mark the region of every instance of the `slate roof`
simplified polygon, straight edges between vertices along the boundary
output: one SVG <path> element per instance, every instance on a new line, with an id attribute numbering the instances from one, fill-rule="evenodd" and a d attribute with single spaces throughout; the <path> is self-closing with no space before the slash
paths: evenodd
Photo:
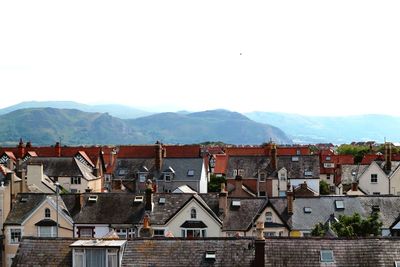
<path id="1" fill-rule="evenodd" d="M 167 239 L 157 239 L 159 240 L 140 239 L 128 241 L 122 261 L 122 267 L 135 266 L 141 267 L 153 266 L 157 267 L 162 266 L 172 266 L 170 267 L 182 266 L 250 266 L 254 256 L 254 251 L 250 248 L 252 243 L 252 239 L 220 238 L 190 239 L 184 239 L 171 238 Z M 216 256 L 215 261 L 209 261 L 205 260 L 206 251 L 215 251 Z"/>
<path id="2" fill-rule="evenodd" d="M 52 177 L 71 177 L 75 176 L 78 177 L 82 177 L 87 180 L 98 179 L 92 173 L 92 169 L 75 158 L 73 157 L 31 157 L 27 162 L 27 164 L 43 164 L 43 171 L 47 176 Z"/>
<path id="3" fill-rule="evenodd" d="M 173 180 L 178 181 L 199 181 L 201 177 L 202 170 L 203 164 L 203 158 L 164 158 L 162 162 L 162 167 L 161 171 L 166 173 L 171 166 L 174 171 L 174 176 Z M 194 171 L 194 176 L 189 176 L 188 173 L 189 169 Z M 158 177 L 161 177 L 162 173 L 161 175 Z"/>
<path id="4" fill-rule="evenodd" d="M 298 230 L 310 230 L 318 223 L 327 221 L 331 214 L 335 214 L 337 218 L 341 215 L 353 215 L 354 213 L 358 213 L 363 217 L 367 217 L 371 214 L 373 205 L 379 205 L 380 209 L 380 217 L 383 223 L 383 228 L 388 229 L 396 219 L 400 213 L 400 197 L 396 196 L 319 196 L 321 197 L 305 198 L 296 198 L 293 203 L 292 228 Z M 337 210 L 335 207 L 335 200 L 342 200 L 345 208 L 342 210 Z M 304 207 L 312 208 L 312 213 L 304 213 Z"/>
<path id="5" fill-rule="evenodd" d="M 51 194 L 39 193 L 21 193 L 17 195 L 15 203 L 13 205 L 12 209 L 8 215 L 4 223 L 6 225 L 21 225 L 26 218 L 28 218 L 37 207 L 48 198 L 55 204 L 56 202 L 56 196 Z M 64 212 L 65 215 L 69 217 L 70 216 L 66 206 L 61 197 L 59 203 L 60 211 Z"/>
<path id="6" fill-rule="evenodd" d="M 153 204 L 154 202 L 153 210 L 150 215 L 150 223 L 153 225 L 164 225 L 180 210 L 188 203 L 193 199 L 194 199 L 208 211 L 211 216 L 218 220 L 218 198 L 217 194 L 185 194 L 163 193 L 153 194 Z M 159 200 L 161 198 L 165 198 L 165 203 L 160 203 Z"/>
<path id="7" fill-rule="evenodd" d="M 268 201 L 266 198 L 228 198 L 228 210 L 223 220 L 223 231 L 247 231 L 252 227 L 254 219 L 258 217 L 259 213 L 264 209 Z M 232 200 L 240 200 L 240 207 L 232 207 Z"/>
<path id="8" fill-rule="evenodd" d="M 153 178 L 152 172 L 154 171 L 154 167 L 155 161 L 153 158 L 118 158 L 115 165 L 116 166 L 114 170 L 114 177 L 118 178 L 123 177 L 130 179 L 137 178 L 137 173 L 142 171 L 142 167 L 144 167 L 144 166 L 149 170 L 149 174 L 150 174 L 149 178 Z M 120 173 L 121 170 L 126 170 L 126 173 Z"/>
<path id="9" fill-rule="evenodd" d="M 353 181 L 353 176 L 358 182 L 359 177 L 363 174 L 368 167 L 370 165 L 342 165 L 341 168 L 341 174 L 342 184 L 351 184 Z"/>
<path id="10" fill-rule="evenodd" d="M 55 267 L 68 267 L 72 266 L 72 249 L 68 246 L 77 240 L 76 239 L 68 238 L 44 238 L 26 237 L 21 240 L 16 256 L 13 261 L 12 267 L 44 266 Z"/>
<path id="11" fill-rule="evenodd" d="M 299 155 L 297 156 L 278 156 L 278 170 L 282 168 L 286 168 L 289 179 L 299 178 L 319 178 L 320 173 L 319 156 L 317 155 Z M 268 176 L 273 176 L 274 172 L 269 164 L 272 158 L 264 156 L 230 156 L 228 160 L 228 164 L 227 177 L 234 177 L 233 172 L 236 169 L 243 169 L 244 171 L 243 178 L 253 178 L 258 177 L 258 171 L 262 170 L 266 172 Z M 309 176 L 305 176 L 305 171 L 311 171 L 313 175 Z M 297 157 L 299 161 L 293 161 L 291 157 Z"/>
<path id="12" fill-rule="evenodd" d="M 284 266 L 296 266 L 313 267 L 328 266 L 373 267 L 394 266 L 394 262 L 400 260 L 400 238 L 309 238 L 271 237 L 265 239 L 265 267 Z M 215 238 L 193 239 L 171 238 L 147 239 L 140 239 L 128 240 L 122 259 L 122 267 L 174 266 L 236 266 L 251 267 L 255 256 L 254 240 L 250 238 Z M 46 238 L 24 237 L 21 242 L 12 266 L 16 267 L 37 266 L 72 266 L 72 250 L 70 246 L 77 239 L 65 238 Z M 320 250 L 331 250 L 333 254 L 333 263 L 321 263 Z M 214 261 L 205 260 L 206 251 L 214 251 L 216 256 Z"/>
<path id="13" fill-rule="evenodd" d="M 301 266 L 305 267 L 336 266 L 369 267 L 394 266 L 394 262 L 400 260 L 400 239 L 396 238 L 365 238 L 355 239 L 321 238 L 267 238 L 265 248 L 265 267 L 282 266 Z M 320 259 L 320 250 L 333 250 L 334 263 L 322 263 Z"/>
<path id="14" fill-rule="evenodd" d="M 61 195 L 64 201 L 73 218 L 74 222 L 78 224 L 136 224 L 140 222 L 144 215 L 144 202 L 140 203 L 134 203 L 135 195 L 128 193 L 83 193 L 83 206 L 80 207 L 79 201 L 80 194 L 67 194 Z M 97 202 L 89 202 L 88 199 L 92 194 L 97 196 Z"/>

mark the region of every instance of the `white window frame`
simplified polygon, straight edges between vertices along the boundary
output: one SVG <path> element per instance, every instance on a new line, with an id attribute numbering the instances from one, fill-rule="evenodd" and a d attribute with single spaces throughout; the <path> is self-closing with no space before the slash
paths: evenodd
<path id="1" fill-rule="evenodd" d="M 56 226 L 38 226 L 37 231 L 38 237 L 56 237 L 57 231 Z M 41 235 L 41 229 L 45 229 L 43 228 L 50 228 L 50 236 L 45 236 Z"/>
<path id="2" fill-rule="evenodd" d="M 147 180 L 146 179 L 147 174 L 145 173 L 138 173 L 139 182 L 143 183 Z"/>
<path id="3" fill-rule="evenodd" d="M 78 177 L 74 176 L 72 177 L 71 178 L 71 184 L 80 185 L 81 183 L 81 177 Z"/>
<path id="4" fill-rule="evenodd" d="M 187 233 L 189 231 L 194 231 L 192 232 L 199 231 L 199 236 L 193 236 L 189 238 L 200 238 L 207 237 L 207 232 L 206 228 L 181 228 L 182 237 L 187 238 L 188 238 Z"/>
<path id="5" fill-rule="evenodd" d="M 160 229 L 154 228 L 154 236 L 157 237 L 164 237 L 165 235 L 165 231 L 166 233 L 165 229 Z M 156 234 L 156 231 L 162 231 L 162 235 L 160 234 Z"/>
<path id="6" fill-rule="evenodd" d="M 171 182 L 171 181 L 173 177 L 172 173 L 164 173 L 164 178 L 165 182 Z"/>
<path id="7" fill-rule="evenodd" d="M 17 228 L 13 227 L 15 228 L 10 228 L 9 231 L 9 240 L 10 242 L 8 243 L 13 244 L 19 244 L 21 239 L 23 235 L 23 233 L 22 228 Z M 20 232 L 20 236 L 18 241 L 17 241 L 13 239 L 12 238 L 12 232 L 14 231 L 18 231 Z"/>
<path id="8" fill-rule="evenodd" d="M 104 249 L 106 252 L 105 267 L 109 267 L 119 266 L 120 262 L 119 261 L 119 252 L 117 248 L 109 248 L 105 247 L 99 248 L 89 247 L 91 248 L 73 248 L 73 267 L 81 266 L 82 267 L 86 267 L 86 250 L 89 249 Z M 112 266 L 109 265 L 109 257 L 116 257 L 116 262 L 113 262 L 116 264 L 112 264 Z M 82 256 L 82 265 L 77 265 L 76 256 Z"/>
<path id="9" fill-rule="evenodd" d="M 376 174 L 371 174 L 370 178 L 370 182 L 374 184 L 378 183 L 378 175 Z"/>
<path id="10" fill-rule="evenodd" d="M 262 183 L 263 182 L 266 180 L 266 173 L 262 172 L 259 174 L 259 179 Z"/>

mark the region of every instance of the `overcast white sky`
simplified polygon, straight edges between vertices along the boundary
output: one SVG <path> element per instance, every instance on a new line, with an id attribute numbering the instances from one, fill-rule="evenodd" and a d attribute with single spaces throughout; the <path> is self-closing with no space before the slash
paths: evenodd
<path id="1" fill-rule="evenodd" d="M 177 110 L 200 110 L 222 108 L 243 112 L 258 110 L 320 115 L 335 115 L 369 113 L 400 114 L 400 1 L 337 0 L 333 1 L 295 1 L 205 0 L 198 1 L 182 0 L 108 1 L 2 0 L 0 4 L 0 108 L 24 101 L 39 100 L 70 100 L 86 103 L 117 103 L 152 109 Z"/>

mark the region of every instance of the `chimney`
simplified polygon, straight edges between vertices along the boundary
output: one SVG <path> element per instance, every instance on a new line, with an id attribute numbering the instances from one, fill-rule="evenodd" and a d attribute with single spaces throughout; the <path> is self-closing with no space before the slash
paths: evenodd
<path id="1" fill-rule="evenodd" d="M 152 183 L 149 179 L 146 183 L 146 187 L 147 187 L 145 191 L 145 211 L 151 212 L 153 208 L 153 188 Z"/>
<path id="2" fill-rule="evenodd" d="M 93 170 L 93 175 L 96 177 L 98 177 L 98 173 L 99 169 L 96 167 L 94 167 Z"/>
<path id="3" fill-rule="evenodd" d="M 254 266 L 257 267 L 264 267 L 265 265 L 265 239 L 263 234 L 264 226 L 264 222 L 260 221 L 259 220 L 256 224 L 256 230 L 255 249 L 255 257 Z"/>
<path id="4" fill-rule="evenodd" d="M 221 183 L 221 191 L 219 194 L 219 212 L 223 217 L 227 214 L 228 208 L 227 210 L 228 205 L 228 201 L 227 196 L 228 198 L 228 192 L 227 192 L 225 187 L 225 183 Z"/>
<path id="5" fill-rule="evenodd" d="M 12 208 L 12 204 L 14 199 L 14 192 L 13 194 L 14 188 L 13 190 L 14 184 L 13 185 L 14 181 L 14 178 L 13 180 L 14 173 L 12 172 L 7 172 L 6 175 L 6 180 L 9 184 L 10 188 L 10 209 Z"/>
<path id="6" fill-rule="evenodd" d="M 160 172 L 162 167 L 163 150 L 162 145 L 158 140 L 155 145 L 155 164 L 156 170 Z"/>
<path id="7" fill-rule="evenodd" d="M 242 180 L 242 176 L 238 175 L 237 175 L 235 179 L 235 191 L 239 190 L 240 192 L 242 189 L 242 185 L 243 181 Z"/>
<path id="8" fill-rule="evenodd" d="M 306 190 L 307 188 L 307 182 L 305 181 L 300 185 L 301 189 L 302 189 Z"/>
<path id="9" fill-rule="evenodd" d="M 272 143 L 271 146 L 271 164 L 270 164 L 273 170 L 276 171 L 277 169 L 277 148 L 275 143 Z"/>
<path id="10" fill-rule="evenodd" d="M 79 205 L 79 208 L 81 211 L 84 205 L 84 196 L 86 196 L 82 193 L 78 193 L 77 195 L 79 198 L 79 203 L 78 201 Z"/>
<path id="11" fill-rule="evenodd" d="M 392 165 L 391 162 L 391 143 L 386 142 L 385 145 L 385 171 L 387 174 L 390 173 Z"/>
<path id="12" fill-rule="evenodd" d="M 26 174 L 25 170 L 21 170 L 21 174 L 20 179 L 21 177 L 20 188 L 20 193 L 24 193 L 25 191 L 25 187 L 26 189 L 25 185 L 26 181 Z"/>
<path id="13" fill-rule="evenodd" d="M 148 215 L 145 215 L 143 219 L 143 226 L 139 231 L 140 238 L 141 237 L 153 237 L 154 233 L 154 231 L 150 226 L 150 220 Z"/>
<path id="14" fill-rule="evenodd" d="M 357 191 L 358 189 L 358 183 L 355 181 L 353 181 L 351 186 L 351 190 L 353 191 Z"/>
<path id="15" fill-rule="evenodd" d="M 293 208 L 294 194 L 292 190 L 291 191 L 290 186 L 288 183 L 288 189 L 286 193 L 287 201 L 287 210 L 289 215 L 292 215 L 293 213 Z"/>
<path id="16" fill-rule="evenodd" d="M 60 142 L 56 142 L 55 147 L 55 156 L 57 157 L 61 157 L 61 146 Z"/>
<path id="17" fill-rule="evenodd" d="M 32 147 L 31 142 L 32 141 L 28 141 L 26 145 L 26 148 L 31 148 Z"/>
<path id="18" fill-rule="evenodd" d="M 22 139 L 21 137 L 19 142 L 18 149 L 18 154 L 17 156 L 16 154 L 17 158 L 22 158 L 24 156 L 25 152 L 25 147 Z"/>

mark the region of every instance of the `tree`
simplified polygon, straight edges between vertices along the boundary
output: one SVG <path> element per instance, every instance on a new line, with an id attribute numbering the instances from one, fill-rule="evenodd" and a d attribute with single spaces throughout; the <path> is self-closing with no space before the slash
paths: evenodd
<path id="1" fill-rule="evenodd" d="M 320 194 L 323 195 L 329 195 L 330 193 L 330 187 L 328 183 L 326 181 L 322 180 L 320 182 Z"/>
<path id="2" fill-rule="evenodd" d="M 337 150 L 338 153 L 344 155 L 352 155 L 354 156 L 354 160 L 356 164 L 361 162 L 364 155 L 370 153 L 370 147 L 368 146 L 360 146 L 345 144 L 341 145 L 340 145 Z"/>
<path id="3" fill-rule="evenodd" d="M 221 184 L 222 183 L 226 183 L 226 178 L 223 176 L 217 177 L 216 175 L 212 174 L 210 177 L 210 181 L 208 185 L 208 192 L 220 192 Z"/>
<path id="4" fill-rule="evenodd" d="M 351 216 L 344 215 L 340 215 L 338 221 L 332 223 L 332 230 L 340 237 L 358 237 L 375 236 L 379 236 L 381 233 L 382 222 L 379 219 L 379 212 L 373 212 L 370 216 L 364 219 L 357 213 L 355 213 Z M 314 236 L 324 236 L 330 227 L 326 224 L 318 223 L 314 228 L 311 233 Z"/>

